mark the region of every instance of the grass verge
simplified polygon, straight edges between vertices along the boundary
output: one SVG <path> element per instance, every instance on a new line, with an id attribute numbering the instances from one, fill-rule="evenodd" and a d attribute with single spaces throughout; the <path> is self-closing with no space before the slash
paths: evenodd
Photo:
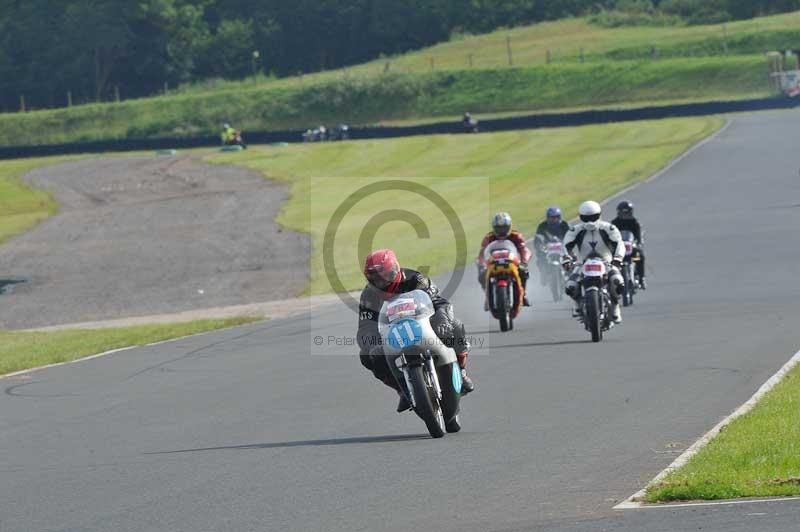
<path id="1" fill-rule="evenodd" d="M 394 57 L 383 58 L 359 65 L 302 76 L 261 81 L 270 85 L 287 87 L 341 78 L 343 74 L 362 76 L 374 76 L 384 72 L 388 61 L 391 72 L 414 73 L 429 73 L 433 69 L 437 71 L 452 71 L 468 69 L 488 70 L 545 65 L 549 54 L 552 64 L 581 62 L 581 51 L 586 62 L 606 59 L 641 58 L 652 59 L 654 47 L 658 57 L 680 57 L 742 55 L 762 55 L 765 51 L 795 47 L 800 26 L 800 11 L 712 25 L 654 27 L 650 26 L 607 28 L 590 23 L 587 18 L 573 18 L 499 30 L 479 35 L 456 35 L 449 41 Z M 184 87 L 182 91 L 188 93 L 247 90 L 254 85 L 251 79 L 244 81 L 211 80 Z M 512 49 L 512 66 L 508 60 L 508 42 Z"/>
<path id="2" fill-rule="evenodd" d="M 50 157 L 46 158 L 0 161 L 0 243 L 17 234 L 29 229 L 57 212 L 58 206 L 51 194 L 46 191 L 32 188 L 20 179 L 22 175 L 36 168 L 72 159 L 67 157 Z"/>
<path id="3" fill-rule="evenodd" d="M 513 65 L 529 65 L 544 64 L 550 50 L 550 60 L 556 62 L 580 62 L 581 50 L 586 61 L 603 58 L 651 57 L 654 46 L 660 56 L 725 55 L 723 42 L 727 44 L 728 54 L 763 54 L 764 50 L 791 47 L 800 25 L 800 11 L 795 12 L 712 25 L 654 27 L 650 26 L 607 28 L 592 24 L 585 18 L 573 18 L 501 30 L 481 35 L 466 36 L 391 59 L 393 68 L 403 71 L 423 72 L 430 70 L 432 59 L 436 69 L 461 69 L 467 66 L 470 54 L 475 68 L 508 68 L 507 36 L 510 40 Z M 385 58 L 349 69 L 356 73 L 360 69 L 375 71 L 385 66 Z"/>
<path id="4" fill-rule="evenodd" d="M 647 490 L 646 501 L 650 503 L 695 500 L 715 500 L 748 497 L 800 496 L 800 368 L 795 368 L 748 413 L 735 420 L 683 467 L 671 473 L 662 481 Z"/>
<path id="5" fill-rule="evenodd" d="M 277 220 L 290 229 L 312 234 L 314 246 L 311 263 L 311 279 L 306 293 L 324 293 L 332 290 L 322 258 L 323 234 L 337 207 L 358 188 L 388 178 L 402 178 L 427 186 L 440 194 L 459 216 L 466 235 L 470 260 L 488 228 L 491 214 L 498 209 L 510 211 L 519 229 L 530 232 L 542 217 L 547 205 L 560 204 L 569 218 L 585 198 L 604 198 L 654 173 L 679 154 L 720 127 L 724 121 L 718 116 L 541 130 L 533 130 L 474 135 L 444 135 L 325 144 L 292 145 L 284 148 L 254 147 L 246 152 L 216 156 L 211 161 L 248 167 L 290 184 L 290 197 Z M 362 286 L 360 240 L 366 227 L 380 226 L 370 247 L 390 246 L 399 251 L 401 262 L 410 265 L 428 264 L 433 275 L 451 270 L 455 261 L 452 229 L 436 205 L 417 196 L 386 192 L 359 203 L 342 221 L 334 246 L 335 268 L 347 290 Z M 419 216 L 415 221 L 379 223 L 371 218 L 390 209 L 406 209 Z M 407 224 L 411 223 L 417 231 L 427 227 L 429 237 L 419 237 Z"/>
<path id="6" fill-rule="evenodd" d="M 0 331 L 0 375 L 51 364 L 70 361 L 110 350 L 133 346 L 137 346 L 258 321 L 258 318 L 234 318 L 221 320 L 202 320 L 184 323 L 87 330 L 68 330 L 49 332 L 20 332 Z"/>
<path id="7" fill-rule="evenodd" d="M 344 122 L 355 124 L 375 123 L 386 120 L 458 115 L 468 110 L 474 113 L 553 110 L 616 104 L 646 104 L 679 99 L 703 100 L 766 96 L 770 94 L 765 58 L 758 56 L 708 58 L 620 61 L 605 60 L 583 63 L 564 63 L 513 68 L 461 70 L 421 73 L 392 73 L 368 77 L 350 76 L 284 86 L 279 84 L 233 91 L 222 91 L 135 100 L 115 104 L 79 106 L 68 109 L 0 115 L 0 143 L 38 144 L 110 139 L 215 134 L 225 119 L 246 131 L 264 129 L 281 130 Z"/>

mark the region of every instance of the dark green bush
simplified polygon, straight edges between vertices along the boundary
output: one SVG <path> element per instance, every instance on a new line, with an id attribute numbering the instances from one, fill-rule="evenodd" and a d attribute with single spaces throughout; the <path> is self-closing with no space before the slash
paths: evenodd
<path id="1" fill-rule="evenodd" d="M 689 24 L 695 25 L 704 24 L 714 24 L 727 21 L 733 18 L 728 9 L 729 1 L 725 0 L 664 0 L 659 6 L 660 10 L 667 15 L 677 16 L 685 20 Z"/>
<path id="2" fill-rule="evenodd" d="M 591 22 L 603 27 L 611 28 L 629 26 L 664 26 L 677 25 L 683 22 L 679 16 L 666 14 L 656 9 L 650 0 L 619 0 L 613 9 L 603 9 L 590 17 Z"/>

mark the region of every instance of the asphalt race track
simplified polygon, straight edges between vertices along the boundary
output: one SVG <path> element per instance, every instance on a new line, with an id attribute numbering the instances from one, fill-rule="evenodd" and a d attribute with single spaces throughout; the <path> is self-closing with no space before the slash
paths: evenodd
<path id="1" fill-rule="evenodd" d="M 799 349 L 796 280 L 800 274 L 800 181 L 796 157 L 800 113 L 786 112 L 737 117 L 729 128 L 659 178 L 628 193 L 646 226 L 651 286 L 602 344 L 590 344 L 587 333 L 568 317 L 567 305 L 534 296 L 535 309 L 519 319 L 514 332 L 501 335 L 481 310 L 481 297 L 471 271 L 454 299 L 477 343 L 470 365 L 478 390 L 464 401 L 463 432 L 434 442 L 413 414 L 395 415 L 396 396 L 362 369 L 350 348 L 331 349 L 329 357 L 313 346 L 313 336 L 352 334 L 356 316 L 335 306 L 308 317 L 272 321 L 121 353 L 0 381 L 0 532 L 139 531 L 201 532 L 407 530 L 470 531 L 797 531 L 800 502 L 620 511 L 611 508 L 637 490 L 719 420 L 747 399 Z"/>

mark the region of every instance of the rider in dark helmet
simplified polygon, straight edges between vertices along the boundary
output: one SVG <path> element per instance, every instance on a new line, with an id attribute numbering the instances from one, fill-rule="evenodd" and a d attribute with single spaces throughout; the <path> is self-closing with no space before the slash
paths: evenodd
<path id="1" fill-rule="evenodd" d="M 551 206 L 546 211 L 546 217 L 544 221 L 540 223 L 536 230 L 534 246 L 536 254 L 538 267 L 540 275 L 540 282 L 544 287 L 547 278 L 544 274 L 543 269 L 546 262 L 546 245 L 550 237 L 556 237 L 562 242 L 570 227 L 568 223 L 562 219 L 562 211 L 560 207 L 556 206 Z"/>
<path id="2" fill-rule="evenodd" d="M 632 233 L 638 246 L 640 260 L 636 264 L 636 275 L 639 280 L 639 284 L 642 289 L 646 289 L 645 270 L 645 259 L 643 241 L 643 230 L 640 223 L 634 216 L 634 206 L 632 202 L 625 200 L 617 204 L 617 217 L 611 223 L 617 227 L 620 231 L 628 231 Z"/>
<path id="3" fill-rule="evenodd" d="M 455 317 L 451 303 L 440 294 L 439 290 L 430 278 L 417 271 L 406 268 L 401 268 L 394 252 L 388 248 L 370 253 L 365 260 L 364 274 L 368 282 L 361 294 L 360 302 L 357 340 L 360 348 L 360 362 L 385 384 L 398 392 L 400 399 L 397 412 L 408 410 L 411 406 L 392 374 L 380 345 L 380 335 L 378 329 L 378 319 L 383 302 L 395 295 L 422 289 L 430 296 L 434 307 L 434 314 L 430 319 L 433 329 L 445 345 L 454 349 L 462 374 L 462 382 L 461 394 L 464 395 L 474 390 L 474 384 L 466 372 L 466 363 L 470 346 L 467 340 L 463 323 Z"/>

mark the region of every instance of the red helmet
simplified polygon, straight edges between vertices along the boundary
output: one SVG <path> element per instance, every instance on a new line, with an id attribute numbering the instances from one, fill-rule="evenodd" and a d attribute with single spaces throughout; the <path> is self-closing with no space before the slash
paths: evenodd
<path id="1" fill-rule="evenodd" d="M 401 273 L 399 263 L 394 252 L 389 249 L 383 249 L 372 252 L 368 255 L 365 262 L 364 274 L 369 283 L 382 290 L 388 290 L 399 282 Z"/>

